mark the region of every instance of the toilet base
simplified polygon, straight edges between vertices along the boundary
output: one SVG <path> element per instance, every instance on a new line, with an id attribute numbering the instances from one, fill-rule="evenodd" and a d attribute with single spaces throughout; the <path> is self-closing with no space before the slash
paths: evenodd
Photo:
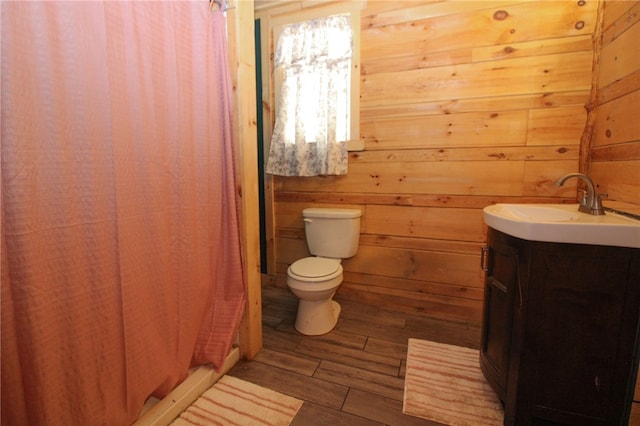
<path id="1" fill-rule="evenodd" d="M 335 326 L 341 311 L 340 305 L 335 301 L 331 299 L 318 301 L 299 299 L 298 311 L 295 326 L 296 330 L 305 335 L 321 335 L 330 332 Z"/>

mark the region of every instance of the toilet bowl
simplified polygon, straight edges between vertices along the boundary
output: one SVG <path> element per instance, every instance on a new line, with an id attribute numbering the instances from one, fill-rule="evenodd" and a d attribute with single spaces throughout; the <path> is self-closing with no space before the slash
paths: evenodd
<path id="1" fill-rule="evenodd" d="M 287 284 L 293 294 L 299 298 L 298 310 L 295 327 L 301 333 L 307 335 L 317 335 L 326 334 L 334 328 L 340 313 L 340 305 L 332 298 L 343 279 L 343 270 L 340 259 L 335 259 L 319 257 L 307 257 L 298 260 L 289 266 L 287 273 Z"/>

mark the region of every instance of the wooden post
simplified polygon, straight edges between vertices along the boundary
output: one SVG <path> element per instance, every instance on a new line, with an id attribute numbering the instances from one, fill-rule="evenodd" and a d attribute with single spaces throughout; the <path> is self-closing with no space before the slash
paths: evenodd
<path id="1" fill-rule="evenodd" d="M 254 8 L 254 0 L 238 0 L 231 2 L 227 17 L 230 63 L 235 95 L 234 133 L 237 140 L 238 154 L 238 178 L 242 209 L 241 227 L 242 231 L 242 245 L 244 265 L 247 282 L 247 303 L 240 330 L 240 351 L 243 358 L 252 359 L 257 355 L 262 346 L 262 327 L 260 257 L 260 249 L 258 195 L 256 94 L 255 75 Z"/>
<path id="2" fill-rule="evenodd" d="M 596 116 L 599 70 L 600 56 L 602 48 L 602 36 L 604 17 L 604 0 L 598 4 L 597 21 L 594 32 L 593 39 L 593 49 L 594 55 L 593 60 L 591 93 L 589 102 L 585 107 L 587 111 L 587 119 L 581 139 L 579 163 L 579 171 L 588 175 L 590 171 L 592 140 Z"/>

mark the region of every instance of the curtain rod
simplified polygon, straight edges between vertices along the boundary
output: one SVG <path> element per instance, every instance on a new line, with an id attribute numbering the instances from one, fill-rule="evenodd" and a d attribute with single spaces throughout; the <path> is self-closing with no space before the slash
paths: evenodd
<path id="1" fill-rule="evenodd" d="M 230 9 L 234 8 L 229 6 L 229 0 L 209 0 L 211 7 L 212 11 L 215 3 L 217 5 L 219 10 L 225 12 Z"/>

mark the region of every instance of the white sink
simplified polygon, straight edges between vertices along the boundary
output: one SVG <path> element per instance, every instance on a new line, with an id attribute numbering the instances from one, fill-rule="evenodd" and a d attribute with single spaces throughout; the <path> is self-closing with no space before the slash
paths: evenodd
<path id="1" fill-rule="evenodd" d="M 597 216 L 579 212 L 577 204 L 495 204 L 484 208 L 484 221 L 490 227 L 510 235 L 527 240 L 551 242 L 585 244 L 640 248 L 640 221 L 610 212 L 605 215 Z"/>

